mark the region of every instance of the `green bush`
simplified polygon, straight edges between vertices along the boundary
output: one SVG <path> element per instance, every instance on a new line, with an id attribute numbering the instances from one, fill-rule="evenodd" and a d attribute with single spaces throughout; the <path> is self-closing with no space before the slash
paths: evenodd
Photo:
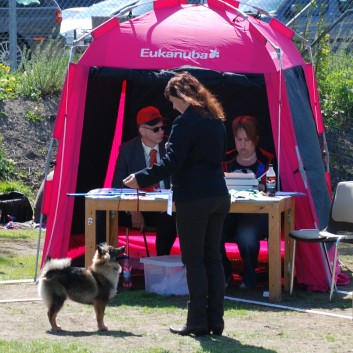
<path id="1" fill-rule="evenodd" d="M 17 181 L 5 181 L 0 183 L 0 194 L 7 193 L 14 191 L 20 192 L 27 196 L 28 200 L 34 200 L 35 196 L 28 186 L 27 186 L 21 182 Z"/>
<path id="2" fill-rule="evenodd" d="M 346 127 L 350 122 L 353 116 L 353 54 L 349 52 L 346 52 L 343 48 L 336 52 L 330 51 L 321 53 L 319 64 L 317 67 L 317 78 L 320 96 L 322 112 L 326 127 L 330 130 L 336 130 Z"/>
<path id="3" fill-rule="evenodd" d="M 17 173 L 16 163 L 10 159 L 6 159 L 2 145 L 2 138 L 0 133 L 0 194 L 15 191 L 21 192 L 26 195 L 30 199 L 34 199 L 35 195 L 33 193 L 30 188 L 21 182 L 15 180 Z"/>
<path id="4" fill-rule="evenodd" d="M 10 72 L 10 67 L 4 65 L 0 63 L 0 101 L 4 101 L 4 100 L 9 98 L 13 98 L 17 96 L 17 85 L 18 81 L 17 78 L 17 74 L 15 73 Z"/>
<path id="5" fill-rule="evenodd" d="M 53 40 L 46 43 L 40 43 L 30 55 L 26 55 L 27 59 L 24 60 L 21 77 L 21 81 L 18 86 L 18 92 L 19 94 L 29 98 L 36 99 L 40 97 L 56 95 L 61 92 L 64 81 L 69 59 L 69 54 L 68 50 L 64 48 L 61 41 Z"/>
<path id="6" fill-rule="evenodd" d="M 0 102 L 9 99 L 14 98 L 20 95 L 36 100 L 40 97 L 56 95 L 61 92 L 67 69 L 69 58 L 69 50 L 65 49 L 62 42 L 58 40 L 54 40 L 41 43 L 31 52 L 24 53 L 26 58 L 18 71 L 11 72 L 10 67 L 0 64 Z"/>
<path id="7" fill-rule="evenodd" d="M 15 174 L 16 169 L 16 165 L 14 161 L 9 159 L 6 159 L 2 145 L 2 137 L 0 133 L 0 180 L 10 180 Z M 3 183 L 1 183 L 2 187 Z"/>

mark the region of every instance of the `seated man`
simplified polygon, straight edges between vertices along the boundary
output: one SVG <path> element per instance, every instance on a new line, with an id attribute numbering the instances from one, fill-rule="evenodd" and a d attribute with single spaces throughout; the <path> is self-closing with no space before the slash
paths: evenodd
<path id="1" fill-rule="evenodd" d="M 139 136 L 121 145 L 118 158 L 116 164 L 112 187 L 117 188 L 123 188 L 122 180 L 132 173 L 151 166 L 159 161 L 161 157 L 165 155 L 165 146 L 164 131 L 165 129 L 164 120 L 158 109 L 152 106 L 148 106 L 140 110 L 137 115 L 137 121 Z M 157 255 L 169 255 L 172 247 L 176 238 L 176 226 L 175 215 L 171 216 L 164 212 L 130 212 L 129 214 L 120 211 L 119 216 L 120 224 L 138 229 L 141 231 L 148 226 L 156 227 L 156 247 Z M 152 185 L 150 189 L 170 188 L 170 179 L 160 181 L 159 185 Z"/>

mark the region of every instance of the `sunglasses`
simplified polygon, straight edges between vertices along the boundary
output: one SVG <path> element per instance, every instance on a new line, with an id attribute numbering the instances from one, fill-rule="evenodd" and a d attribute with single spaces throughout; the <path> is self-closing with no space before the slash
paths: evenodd
<path id="1" fill-rule="evenodd" d="M 155 133 L 159 132 L 160 130 L 165 131 L 166 127 L 164 126 L 157 127 L 153 128 L 149 128 L 145 126 L 143 126 L 144 128 L 152 131 Z"/>

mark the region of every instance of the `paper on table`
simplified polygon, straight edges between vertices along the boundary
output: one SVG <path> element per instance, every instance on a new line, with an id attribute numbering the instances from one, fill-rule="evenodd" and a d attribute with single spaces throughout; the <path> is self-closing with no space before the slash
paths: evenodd
<path id="1" fill-rule="evenodd" d="M 240 191 L 234 190 L 230 190 L 229 193 L 231 197 L 231 202 L 239 201 L 254 200 L 260 200 L 264 201 L 269 200 L 267 201 L 273 200 L 273 197 L 270 197 L 263 193 L 257 190 L 244 190 Z"/>
<path id="2" fill-rule="evenodd" d="M 234 172 L 230 173 L 226 172 L 224 173 L 225 177 L 226 178 L 243 179 L 255 179 L 255 174 L 253 173 L 248 173 Z"/>
<path id="3" fill-rule="evenodd" d="M 135 194 L 137 193 L 136 189 L 124 188 L 97 188 L 99 189 L 94 189 L 89 191 L 87 194 L 90 195 L 101 195 L 108 196 L 112 195 L 129 194 Z"/>
<path id="4" fill-rule="evenodd" d="M 306 196 L 306 193 L 301 192 L 297 192 L 281 191 L 276 191 L 275 195 L 278 196 Z"/>

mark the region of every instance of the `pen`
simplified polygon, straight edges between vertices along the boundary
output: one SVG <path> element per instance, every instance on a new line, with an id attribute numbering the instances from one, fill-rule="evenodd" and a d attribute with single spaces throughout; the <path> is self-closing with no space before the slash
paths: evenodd
<path id="1" fill-rule="evenodd" d="M 264 175 L 266 175 L 267 171 L 265 171 L 261 176 L 256 179 L 261 180 Z"/>

